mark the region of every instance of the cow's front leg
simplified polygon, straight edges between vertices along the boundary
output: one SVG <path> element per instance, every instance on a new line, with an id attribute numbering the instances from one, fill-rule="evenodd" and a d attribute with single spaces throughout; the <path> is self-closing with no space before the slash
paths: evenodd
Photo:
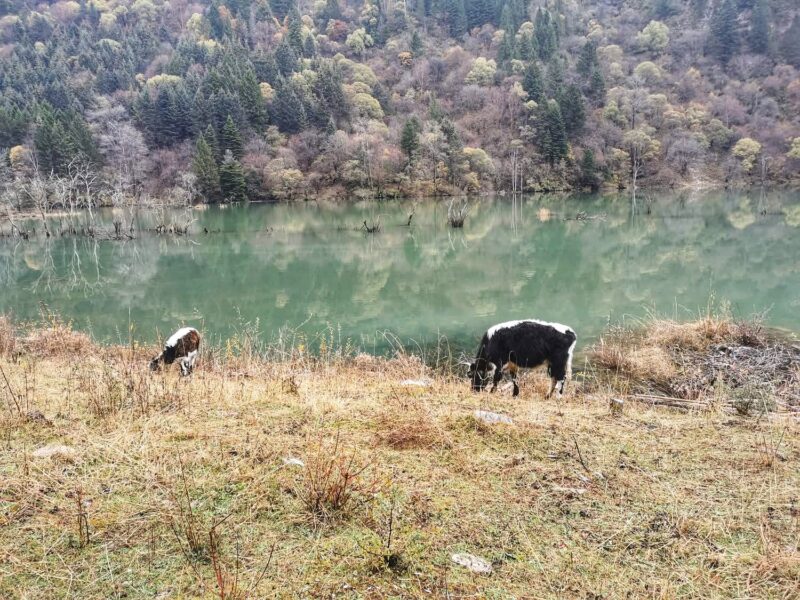
<path id="1" fill-rule="evenodd" d="M 515 397 L 519 395 L 519 387 L 516 380 L 518 372 L 518 365 L 511 360 L 504 365 L 502 370 L 504 374 L 509 374 L 513 387 L 513 391 L 512 396 Z"/>
<path id="2" fill-rule="evenodd" d="M 495 368 L 493 374 L 492 381 L 493 379 L 493 384 L 490 391 L 494 392 L 496 388 L 498 383 L 500 382 L 503 377 L 503 371 L 499 368 Z"/>

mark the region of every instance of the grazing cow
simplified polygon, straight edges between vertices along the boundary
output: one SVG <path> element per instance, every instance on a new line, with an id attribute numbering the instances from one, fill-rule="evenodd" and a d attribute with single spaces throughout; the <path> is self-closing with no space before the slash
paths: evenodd
<path id="1" fill-rule="evenodd" d="M 547 363 L 552 382 L 547 398 L 558 388 L 558 396 L 562 396 L 567 377 L 571 377 L 571 366 L 574 348 L 578 339 L 575 333 L 569 326 L 530 319 L 502 323 L 492 326 L 483 336 L 475 361 L 470 365 L 469 376 L 472 381 L 472 389 L 478 391 L 483 390 L 491 377 L 493 383 L 491 391 L 495 390 L 504 373 L 510 375 L 514 388 L 513 395 L 517 396 L 520 391 L 515 379 L 519 368 L 534 368 Z"/>
<path id="2" fill-rule="evenodd" d="M 151 370 L 158 370 L 159 364 L 163 362 L 166 365 L 170 365 L 177 359 L 180 365 L 182 376 L 188 375 L 192 372 L 198 352 L 200 341 L 200 335 L 196 329 L 189 327 L 185 327 L 176 331 L 165 343 L 163 352 L 150 361 L 150 366 Z"/>

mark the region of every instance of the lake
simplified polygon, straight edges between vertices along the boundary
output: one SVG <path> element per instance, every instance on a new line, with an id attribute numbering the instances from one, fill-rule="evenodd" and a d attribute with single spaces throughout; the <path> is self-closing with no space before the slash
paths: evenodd
<path id="1" fill-rule="evenodd" d="M 135 222 L 136 239 L 121 241 L 40 235 L 29 241 L 0 239 L 0 310 L 20 320 L 39 318 L 43 305 L 101 341 L 127 342 L 130 323 L 137 339 L 150 342 L 184 324 L 198 326 L 211 340 L 222 340 L 257 323 L 264 340 L 274 339 L 280 329 L 304 332 L 310 340 L 327 329 L 338 343 L 348 339 L 366 352 L 382 353 L 399 343 L 411 350 L 430 348 L 445 337 L 454 348 L 473 351 L 485 327 L 500 321 L 530 317 L 570 324 L 578 333 L 580 345 L 596 338 L 609 323 L 654 312 L 686 320 L 706 310 L 711 296 L 740 316 L 766 311 L 769 325 L 800 331 L 800 192 L 653 194 L 632 206 L 628 196 L 554 195 L 473 200 L 464 229 L 451 229 L 446 222 L 448 200 L 230 206 L 186 211 L 124 213 Z M 146 231 L 164 219 L 182 222 L 193 219 L 188 237 Z M 107 208 L 97 214 L 108 230 L 115 213 Z M 360 229 L 364 221 L 381 224 L 381 232 L 369 234 Z M 413 210 L 412 226 L 404 226 Z"/>

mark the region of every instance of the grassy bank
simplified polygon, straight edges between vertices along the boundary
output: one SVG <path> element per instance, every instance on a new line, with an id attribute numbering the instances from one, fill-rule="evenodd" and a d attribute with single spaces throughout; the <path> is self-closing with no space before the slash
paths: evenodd
<path id="1" fill-rule="evenodd" d="M 655 321 L 636 331 L 613 331 L 589 353 L 581 375 L 562 401 L 543 399 L 547 378 L 539 371 L 523 378 L 521 396 L 473 394 L 464 378 L 431 370 L 413 357 L 382 360 L 365 356 L 310 358 L 294 352 L 281 362 L 262 361 L 253 351 L 207 350 L 192 378 L 181 380 L 175 370 L 153 375 L 145 367 L 153 348 L 102 348 L 60 324 L 22 331 L 0 326 L 0 598 L 482 597 L 490 598 L 793 597 L 799 592 L 800 424 L 791 413 L 797 365 L 792 361 L 747 410 L 735 408 L 750 380 L 728 377 L 703 380 L 684 395 L 678 383 L 692 371 L 687 357 L 713 357 L 724 348 L 773 348 L 765 338 L 728 321 L 711 319 L 686 326 Z M 451 560 L 454 554 L 472 554 L 491 564 L 492 573 L 475 573 Z M 514 423 L 487 424 L 475 416 L 478 409 L 506 414 Z M 657 397 L 687 401 L 679 408 L 660 406 Z M 621 412 L 610 410 L 610 399 L 623 399 Z"/>

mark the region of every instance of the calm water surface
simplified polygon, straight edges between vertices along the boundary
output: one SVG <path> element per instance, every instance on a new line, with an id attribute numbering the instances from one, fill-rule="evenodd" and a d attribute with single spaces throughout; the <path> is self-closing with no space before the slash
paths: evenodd
<path id="1" fill-rule="evenodd" d="M 304 332 L 310 338 L 329 327 L 368 352 L 384 352 L 393 338 L 409 348 L 434 345 L 441 334 L 456 348 L 473 348 L 485 327 L 502 320 L 534 317 L 572 324 L 583 343 L 595 338 L 609 322 L 656 312 L 688 319 L 706 308 L 711 295 L 730 304 L 735 314 L 745 316 L 767 310 L 770 325 L 800 331 L 800 193 L 790 192 L 750 194 L 656 195 L 633 212 L 629 198 L 621 196 L 543 196 L 475 201 L 464 230 L 451 230 L 446 223 L 447 201 L 419 202 L 410 227 L 403 226 L 414 206 L 411 202 L 368 202 L 339 205 L 308 203 L 288 205 L 254 205 L 170 213 L 172 220 L 196 219 L 188 237 L 161 236 L 143 231 L 158 222 L 159 214 L 151 211 L 134 214 L 138 238 L 125 242 L 39 236 L 35 241 L 0 240 L 0 310 L 20 319 L 38 318 L 43 304 L 103 341 L 126 341 L 129 322 L 135 324 L 136 338 L 151 341 L 185 323 L 199 327 L 214 339 L 224 339 L 257 320 L 264 340 L 274 339 L 280 329 Z M 369 235 L 357 229 L 364 220 L 381 222 L 382 232 Z M 111 211 L 102 214 L 111 223 Z"/>

